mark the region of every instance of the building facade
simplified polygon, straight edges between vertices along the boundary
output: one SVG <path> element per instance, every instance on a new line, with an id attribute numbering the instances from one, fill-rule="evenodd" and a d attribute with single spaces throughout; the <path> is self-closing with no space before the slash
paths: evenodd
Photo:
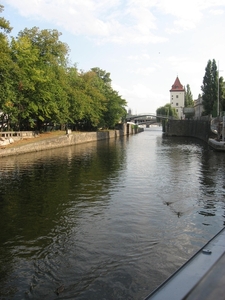
<path id="1" fill-rule="evenodd" d="M 170 103 L 173 108 L 175 108 L 178 115 L 179 119 L 183 119 L 184 118 L 183 109 L 185 105 L 185 90 L 183 86 L 180 82 L 179 78 L 177 77 L 170 91 Z"/>
<path id="2" fill-rule="evenodd" d="M 202 114 L 204 110 L 202 101 L 202 97 L 203 96 L 199 95 L 198 99 L 194 100 L 195 117 L 197 119 L 201 118 Z"/>

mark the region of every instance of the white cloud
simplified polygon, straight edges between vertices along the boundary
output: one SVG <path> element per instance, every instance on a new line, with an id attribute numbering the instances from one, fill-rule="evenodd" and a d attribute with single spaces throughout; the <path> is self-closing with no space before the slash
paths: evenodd
<path id="1" fill-rule="evenodd" d="M 153 73 L 156 69 L 155 67 L 146 67 L 144 68 L 139 68 L 136 70 L 132 72 L 136 74 L 138 75 L 147 76 Z"/>
<path id="2" fill-rule="evenodd" d="M 180 32 L 193 29 L 201 20 L 206 9 L 210 9 L 215 13 L 221 13 L 222 10 L 220 6 L 224 5 L 224 0 L 194 0 L 184 1 L 178 4 L 176 0 L 85 0 L 25 0 L 21 1 L 15 0 L 7 0 L 5 1 L 18 10 L 21 15 L 30 18 L 42 19 L 57 25 L 76 35 L 82 35 L 90 37 L 94 39 L 98 42 L 125 43 L 145 44 L 154 43 L 161 43 L 167 41 L 166 33 Z M 172 17 L 166 29 L 164 35 L 157 30 L 160 23 L 164 16 L 168 16 Z M 157 18 L 161 14 L 161 19 Z"/>
<path id="3" fill-rule="evenodd" d="M 150 9 L 127 1 L 111 0 L 107 1 L 99 0 L 88 0 L 84 1 L 78 0 L 36 0 L 32 1 L 28 0 L 19 1 L 15 0 L 6 0 L 9 4 L 18 10 L 21 15 L 30 18 L 34 18 L 38 20 L 44 20 L 57 25 L 76 35 L 83 35 L 93 39 L 100 43 L 104 43 L 108 42 L 121 44 L 128 43 L 144 44 L 153 43 L 160 43 L 166 41 L 165 37 L 155 33 L 156 25 L 156 20 Z"/>
<path id="4" fill-rule="evenodd" d="M 171 22 L 165 30 L 165 33 L 173 33 L 193 29 L 201 21 L 204 10 L 210 8 L 215 12 L 221 12 L 221 10 L 216 9 L 218 5 L 224 5 L 224 0 L 210 1 L 212 0 L 194 0 L 184 1 L 178 5 L 177 0 L 126 0 L 122 1 L 118 0 L 35 0 L 26 0 L 20 1 L 16 0 L 8 0 L 7 2 L 18 10 L 20 14 L 28 18 L 33 17 L 46 20 L 64 28 L 68 31 L 76 35 L 82 35 L 92 37 L 98 42 L 104 43 L 108 42 L 124 44 L 123 43 L 145 44 L 166 42 L 167 38 L 158 32 L 158 23 L 157 14 L 173 16 Z"/>
<path id="5" fill-rule="evenodd" d="M 115 88 L 128 102 L 128 106 L 140 112 L 145 111 L 152 111 L 169 102 L 169 90 L 178 74 L 183 85 L 190 84 L 193 96 L 198 97 L 207 61 L 214 58 L 220 61 L 221 70 L 225 70 L 224 52 L 225 46 L 222 36 L 225 23 L 223 16 L 225 9 L 225 0 L 191 0 L 185 1 L 169 0 L 22 0 L 1 0 L 16 10 L 10 11 L 15 15 L 13 22 L 18 26 L 20 20 L 22 28 L 35 24 L 46 26 L 47 21 L 50 28 L 55 28 L 63 32 L 63 36 L 71 49 L 72 60 L 78 62 L 81 68 L 86 70 L 97 65 L 113 74 L 112 80 L 120 83 Z M 19 22 L 14 22 L 17 17 Z M 17 16 L 15 11 L 19 12 Z"/>
<path id="6" fill-rule="evenodd" d="M 129 61 L 130 60 L 138 61 L 143 60 L 149 60 L 151 58 L 149 54 L 143 53 L 144 54 L 134 55 L 130 55 L 127 57 Z"/>
<path id="7" fill-rule="evenodd" d="M 211 8 L 215 8 L 219 6 L 225 6 L 225 0 L 214 0 L 216 1 L 208 0 L 194 0 L 184 1 L 178 5 L 177 0 L 161 0 L 157 2 L 157 6 L 160 10 L 162 12 L 167 15 L 170 15 L 174 17 L 173 23 L 167 30 L 168 33 L 177 33 L 188 30 L 196 28 L 197 24 L 201 21 L 204 16 L 204 13 Z"/>
<path id="8" fill-rule="evenodd" d="M 212 9 L 214 10 L 210 10 L 210 14 L 211 13 L 214 15 L 223 15 L 224 14 L 224 10 L 222 9 Z"/>
<path id="9" fill-rule="evenodd" d="M 165 97 L 163 94 L 154 92 L 151 87 L 148 86 L 141 83 L 138 83 L 131 85 L 129 89 L 127 89 L 115 84 L 113 84 L 113 88 L 120 91 L 125 99 L 128 101 L 128 108 L 132 108 L 134 110 L 133 113 L 140 113 L 142 112 L 155 113 L 156 109 L 161 106 L 166 105 L 164 104 L 168 102 L 168 97 Z"/>

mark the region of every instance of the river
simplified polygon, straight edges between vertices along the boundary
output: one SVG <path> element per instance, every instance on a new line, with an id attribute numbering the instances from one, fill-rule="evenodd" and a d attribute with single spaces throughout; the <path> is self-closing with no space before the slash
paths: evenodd
<path id="1" fill-rule="evenodd" d="M 143 299 L 178 268 L 223 227 L 225 220 L 225 153 L 215 153 L 204 143 L 198 140 L 188 138 L 164 137 L 160 128 L 150 128 L 139 134 L 126 137 L 16 156 L 0 158 L 0 299 L 132 299 Z M 60 294 L 56 295 L 56 289 L 63 285 Z"/>

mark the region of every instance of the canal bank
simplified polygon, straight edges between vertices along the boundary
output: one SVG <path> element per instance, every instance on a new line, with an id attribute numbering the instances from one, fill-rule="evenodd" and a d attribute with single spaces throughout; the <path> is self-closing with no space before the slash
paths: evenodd
<path id="1" fill-rule="evenodd" d="M 23 144 L 18 144 L 16 143 L 9 146 L 2 146 L 0 149 L 0 157 L 3 157 L 11 155 L 17 155 L 31 152 L 35 152 L 40 151 L 68 146 L 73 145 L 91 142 L 121 137 L 127 135 L 135 134 L 143 131 L 143 128 L 139 128 L 130 124 L 121 124 L 120 129 L 116 130 L 111 130 L 92 132 L 74 132 L 68 131 L 64 134 L 57 136 L 51 136 L 51 134 L 44 136 L 46 137 L 41 139 L 34 137 L 28 139 L 27 143 L 25 139 Z"/>

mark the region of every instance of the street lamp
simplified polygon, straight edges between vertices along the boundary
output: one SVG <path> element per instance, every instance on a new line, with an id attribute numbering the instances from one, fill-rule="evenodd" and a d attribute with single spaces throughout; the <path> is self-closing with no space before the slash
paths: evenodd
<path id="1" fill-rule="evenodd" d="M 219 70 L 219 60 L 218 62 L 218 93 L 217 106 L 217 115 L 219 118 L 219 72 L 223 70 Z"/>
<path id="2" fill-rule="evenodd" d="M 219 118 L 219 61 L 218 63 L 218 93 L 217 106 L 217 115 Z"/>

